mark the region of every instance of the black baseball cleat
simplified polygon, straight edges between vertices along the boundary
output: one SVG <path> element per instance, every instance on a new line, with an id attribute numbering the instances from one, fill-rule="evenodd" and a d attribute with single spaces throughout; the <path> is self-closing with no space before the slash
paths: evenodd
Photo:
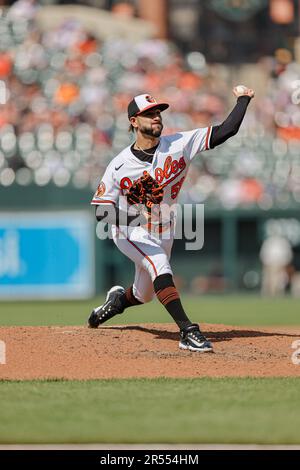
<path id="1" fill-rule="evenodd" d="M 106 299 L 105 303 L 100 306 L 95 308 L 90 315 L 88 322 L 88 327 L 93 328 L 97 328 L 101 324 L 105 322 L 113 317 L 118 314 L 120 314 L 125 310 L 121 304 L 120 300 L 120 296 L 125 293 L 125 289 L 120 286 L 113 286 L 107 293 Z"/>
<path id="2" fill-rule="evenodd" d="M 201 332 L 197 324 L 192 324 L 185 329 L 180 331 L 180 337 L 179 348 L 192 351 L 199 352 L 209 352 L 213 351 L 212 345 L 205 337 Z"/>

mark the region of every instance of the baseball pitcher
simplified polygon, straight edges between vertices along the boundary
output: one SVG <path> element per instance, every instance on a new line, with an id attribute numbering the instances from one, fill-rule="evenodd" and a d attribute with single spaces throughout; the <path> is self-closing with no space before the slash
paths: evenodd
<path id="1" fill-rule="evenodd" d="M 130 122 L 130 130 L 135 134 L 135 142 L 120 153 L 109 164 L 93 198 L 91 204 L 96 205 L 96 219 L 111 224 L 113 239 L 118 249 L 135 264 L 135 277 L 132 285 L 126 289 L 120 286 L 114 286 L 108 291 L 105 303 L 92 311 L 88 320 L 88 327 L 95 328 L 130 307 L 148 302 L 156 295 L 178 326 L 179 330 L 179 348 L 187 350 L 201 352 L 212 352 L 212 345 L 201 332 L 198 324 L 192 323 L 184 309 L 178 292 L 174 284 L 170 258 L 174 235 L 175 218 L 170 210 L 168 217 L 160 214 L 160 206 L 169 207 L 175 204 L 193 158 L 201 152 L 216 147 L 238 132 L 250 100 L 254 97 L 254 90 L 239 85 L 232 90 L 237 99 L 237 103 L 232 111 L 222 124 L 169 135 L 161 136 L 163 126 L 161 113 L 170 106 L 166 103 L 158 102 L 148 94 L 136 96 L 128 105 L 128 118 Z"/>

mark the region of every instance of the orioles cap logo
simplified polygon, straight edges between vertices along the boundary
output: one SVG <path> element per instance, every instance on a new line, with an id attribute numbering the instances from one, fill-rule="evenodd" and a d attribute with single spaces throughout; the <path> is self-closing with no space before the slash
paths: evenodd
<path id="1" fill-rule="evenodd" d="M 156 103 L 156 101 L 152 96 L 148 95 L 144 98 L 150 103 Z"/>
<path id="2" fill-rule="evenodd" d="M 105 193 L 106 187 L 104 183 L 105 182 L 100 182 L 96 191 L 96 197 L 101 197 Z"/>

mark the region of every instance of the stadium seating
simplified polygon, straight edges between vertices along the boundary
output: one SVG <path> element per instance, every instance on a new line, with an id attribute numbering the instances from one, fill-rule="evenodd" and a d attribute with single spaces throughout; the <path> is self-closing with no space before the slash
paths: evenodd
<path id="1" fill-rule="evenodd" d="M 147 91 L 170 102 L 172 112 L 164 113 L 165 131 L 169 133 L 222 122 L 233 103 L 230 86 L 223 65 L 208 65 L 200 52 L 193 52 L 183 56 L 172 43 L 158 40 L 145 40 L 135 44 L 123 39 L 113 38 L 101 41 L 87 32 L 81 24 L 74 20 L 66 21 L 49 31 L 41 31 L 35 21 L 34 10 L 21 18 L 8 10 L 0 19 L 0 80 L 6 84 L 8 97 L 7 103 L 1 106 L 0 129 L 0 184 L 4 186 L 36 184 L 42 186 L 51 182 L 58 186 L 72 185 L 78 188 L 90 187 L 94 191 L 101 174 L 112 157 L 133 140 L 128 131 L 127 104 L 133 95 Z M 300 203 L 300 142 L 297 127 L 300 121 L 297 103 L 290 100 L 299 72 L 297 64 L 291 62 L 279 76 L 273 77 L 270 69 L 270 79 L 273 85 L 272 94 L 252 103 L 239 134 L 220 147 L 205 153 L 195 160 L 195 171 L 189 173 L 189 183 L 183 187 L 181 202 L 205 202 L 212 207 L 223 207 L 227 209 L 256 206 L 264 210 L 276 207 L 289 207 Z"/>

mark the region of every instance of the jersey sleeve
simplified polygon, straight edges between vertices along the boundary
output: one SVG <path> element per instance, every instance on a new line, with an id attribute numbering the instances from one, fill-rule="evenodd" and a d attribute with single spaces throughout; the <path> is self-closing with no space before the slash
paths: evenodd
<path id="1" fill-rule="evenodd" d="M 118 201 L 120 193 L 119 187 L 114 177 L 113 170 L 113 166 L 109 165 L 106 170 L 102 178 L 92 199 L 91 203 L 92 205 L 107 204 L 112 204 L 116 205 Z"/>
<path id="2" fill-rule="evenodd" d="M 212 126 L 207 127 L 195 129 L 195 130 L 184 132 L 182 132 L 184 149 L 184 153 L 185 157 L 189 160 L 193 159 L 195 155 L 202 151 L 209 150 L 210 146 L 210 139 L 212 130 Z"/>

